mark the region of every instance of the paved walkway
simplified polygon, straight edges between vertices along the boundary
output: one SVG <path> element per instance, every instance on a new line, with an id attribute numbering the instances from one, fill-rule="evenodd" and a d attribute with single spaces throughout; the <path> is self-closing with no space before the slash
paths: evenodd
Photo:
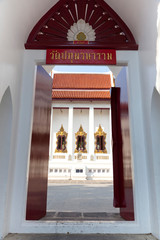
<path id="1" fill-rule="evenodd" d="M 86 212 L 86 210 L 91 214 L 96 211 L 100 214 L 107 212 L 112 215 L 118 210 L 112 207 L 113 195 L 113 188 L 111 182 L 107 182 L 102 183 L 96 182 L 94 185 L 92 181 L 86 183 L 86 182 L 73 181 L 67 183 L 61 180 L 61 183 L 53 181 L 49 183 L 48 194 L 48 211 L 52 212 L 54 210 L 64 212 L 63 214 L 67 214 L 70 210 L 74 214 L 77 212 L 82 211 Z M 3 240 L 156 240 L 156 238 L 151 235 L 146 235 L 114 234 L 10 234 Z"/>
<path id="2" fill-rule="evenodd" d="M 47 209 L 48 212 L 94 212 L 115 213 L 119 213 L 119 209 L 113 207 L 113 186 L 111 181 L 105 182 L 95 181 L 97 182 L 91 181 L 67 181 L 69 182 L 64 181 L 58 182 L 59 181 L 55 181 L 53 182 L 49 182 L 48 186 Z"/>
<path id="3" fill-rule="evenodd" d="M 9 234 L 8 236 L 3 239 L 6 240 L 157 240 L 151 235 L 130 235 L 124 234 L 126 235 L 118 234 L 67 234 L 69 235 L 61 234 Z"/>

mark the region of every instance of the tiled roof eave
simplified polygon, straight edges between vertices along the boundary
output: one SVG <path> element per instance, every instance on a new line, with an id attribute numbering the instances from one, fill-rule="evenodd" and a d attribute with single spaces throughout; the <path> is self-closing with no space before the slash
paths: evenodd
<path id="1" fill-rule="evenodd" d="M 52 100 L 58 100 L 56 101 L 63 100 L 61 101 L 65 100 L 66 102 L 66 100 L 71 101 L 111 101 L 111 98 L 52 98 Z"/>
<path id="2" fill-rule="evenodd" d="M 53 89 L 109 89 L 111 86 L 111 78 L 110 74 L 77 74 L 71 73 L 73 74 L 54 74 L 53 83 Z"/>
<path id="3" fill-rule="evenodd" d="M 110 91 L 52 91 L 52 98 L 55 99 L 110 99 L 111 95 L 110 97 Z"/>

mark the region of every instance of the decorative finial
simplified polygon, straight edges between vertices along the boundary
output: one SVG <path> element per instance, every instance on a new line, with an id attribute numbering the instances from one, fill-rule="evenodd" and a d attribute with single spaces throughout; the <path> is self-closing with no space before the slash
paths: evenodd
<path id="1" fill-rule="evenodd" d="M 79 132 L 83 132 L 83 128 L 82 125 L 80 125 Z"/>
<path id="2" fill-rule="evenodd" d="M 60 131 L 63 132 L 64 132 L 64 128 L 62 123 L 61 126 Z"/>

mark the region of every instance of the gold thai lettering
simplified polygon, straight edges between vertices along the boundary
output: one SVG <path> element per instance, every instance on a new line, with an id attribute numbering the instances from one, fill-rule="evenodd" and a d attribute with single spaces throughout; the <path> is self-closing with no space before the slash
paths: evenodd
<path id="1" fill-rule="evenodd" d="M 89 56 L 87 52 L 86 54 L 86 59 L 87 61 Z"/>
<path id="2" fill-rule="evenodd" d="M 79 60 L 79 53 L 75 53 L 75 60 Z"/>
<path id="3" fill-rule="evenodd" d="M 99 50 L 98 52 L 94 51 L 89 52 L 91 51 L 79 50 L 80 51 L 76 50 L 75 51 L 69 50 L 70 51 L 66 50 L 62 51 L 58 50 L 53 50 L 49 53 L 50 55 L 50 60 L 58 60 L 57 62 L 60 60 L 65 63 L 66 62 L 74 63 L 74 61 L 78 61 L 81 60 L 85 62 L 90 61 L 92 62 L 97 61 L 102 61 L 102 62 L 107 60 L 108 61 L 112 61 L 114 56 L 112 52 L 109 52 L 102 50 L 103 51 Z"/>
<path id="4" fill-rule="evenodd" d="M 51 52 L 50 53 L 52 61 L 54 58 L 54 51 L 53 51 Z"/>
<path id="5" fill-rule="evenodd" d="M 62 51 L 61 55 L 61 59 L 64 60 L 64 53 Z"/>
<path id="6" fill-rule="evenodd" d="M 102 53 L 102 55 L 104 58 L 105 61 L 106 59 L 106 54 L 104 53 Z"/>
<path id="7" fill-rule="evenodd" d="M 55 59 L 58 60 L 56 59 L 60 60 L 60 53 L 56 50 L 57 51 L 53 51 L 50 53 L 52 61 L 53 60 Z"/>
<path id="8" fill-rule="evenodd" d="M 65 61 L 67 58 L 67 51 L 65 51 Z"/>
<path id="9" fill-rule="evenodd" d="M 93 55 L 94 61 L 96 58 L 96 54 L 94 53 L 90 53 Z"/>
<path id="10" fill-rule="evenodd" d="M 101 55 L 102 54 L 98 53 L 97 52 L 98 60 L 101 60 Z"/>
<path id="11" fill-rule="evenodd" d="M 90 53 L 86 53 L 86 60 L 90 60 L 91 58 L 91 57 Z"/>
<path id="12" fill-rule="evenodd" d="M 68 60 L 71 60 L 71 63 L 73 63 L 73 54 L 74 53 L 70 52 L 68 54 Z"/>
<path id="13" fill-rule="evenodd" d="M 82 58 L 84 61 L 85 57 L 85 54 L 84 53 L 80 53 L 81 56 L 82 54 Z"/>
<path id="14" fill-rule="evenodd" d="M 61 60 L 59 59 L 61 59 L 60 53 L 58 51 L 56 55 L 55 53 L 55 59 Z"/>
<path id="15" fill-rule="evenodd" d="M 107 60 L 112 60 L 112 53 L 107 53 Z"/>

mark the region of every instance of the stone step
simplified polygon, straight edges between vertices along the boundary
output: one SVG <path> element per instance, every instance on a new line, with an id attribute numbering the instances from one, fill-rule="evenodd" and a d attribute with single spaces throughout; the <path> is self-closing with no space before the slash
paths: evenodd
<path id="1" fill-rule="evenodd" d="M 150 234 L 145 235 L 129 234 L 10 234 L 3 239 L 5 240 L 156 240 L 156 238 Z"/>

